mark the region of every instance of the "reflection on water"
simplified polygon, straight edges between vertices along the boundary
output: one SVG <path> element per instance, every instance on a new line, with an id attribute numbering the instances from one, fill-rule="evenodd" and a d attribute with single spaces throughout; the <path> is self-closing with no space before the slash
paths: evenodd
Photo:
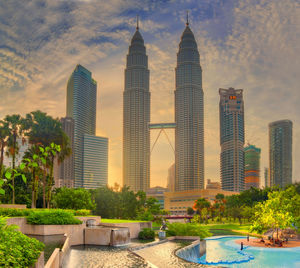
<path id="1" fill-rule="evenodd" d="M 106 246 L 72 246 L 64 260 L 62 267 L 65 268 L 87 268 L 85 267 L 92 268 L 125 268 L 150 267 L 145 261 L 131 253 L 125 248 L 118 248 Z"/>

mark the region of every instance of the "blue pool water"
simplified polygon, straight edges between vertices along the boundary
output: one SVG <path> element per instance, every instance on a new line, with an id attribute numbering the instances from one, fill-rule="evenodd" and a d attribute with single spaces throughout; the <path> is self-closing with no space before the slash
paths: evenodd
<path id="1" fill-rule="evenodd" d="M 233 241 L 246 237 L 230 236 L 231 237 L 225 236 L 227 237 L 208 238 L 206 244 L 206 254 L 201 257 L 198 261 L 198 263 L 209 265 L 219 265 L 225 267 L 234 267 L 261 268 L 259 267 L 268 268 L 273 268 L 277 267 L 284 268 L 300 268 L 300 247 L 292 248 L 275 248 L 249 247 L 245 246 L 241 252 L 239 245 Z"/>

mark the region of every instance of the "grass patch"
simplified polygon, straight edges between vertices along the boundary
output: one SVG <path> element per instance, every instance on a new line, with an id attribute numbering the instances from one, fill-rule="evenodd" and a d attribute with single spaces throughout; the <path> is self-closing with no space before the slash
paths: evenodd
<path id="1" fill-rule="evenodd" d="M 147 222 L 149 221 L 134 220 L 117 219 L 101 219 L 101 223 L 123 223 L 138 222 Z"/>
<path id="2" fill-rule="evenodd" d="M 245 235 L 245 234 L 237 232 L 231 230 L 223 229 L 209 229 L 209 232 L 212 233 L 212 236 L 216 236 L 229 235 Z"/>
<path id="3" fill-rule="evenodd" d="M 252 233 L 249 231 L 250 225 L 251 224 L 243 224 L 241 225 L 237 223 L 227 223 L 223 224 L 208 224 L 203 226 L 206 228 L 207 228 L 207 230 L 215 236 L 224 235 L 247 235 L 249 232 L 249 235 L 255 236 L 259 236 L 258 235 L 257 233 Z"/>

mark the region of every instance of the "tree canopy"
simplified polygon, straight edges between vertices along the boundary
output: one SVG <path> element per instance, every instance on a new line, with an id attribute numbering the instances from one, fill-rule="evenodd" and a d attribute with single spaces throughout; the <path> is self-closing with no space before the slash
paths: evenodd
<path id="1" fill-rule="evenodd" d="M 299 226 L 300 208 L 300 195 L 296 191 L 295 186 L 291 186 L 284 190 L 274 191 L 268 193 L 268 200 L 260 203 L 257 203 L 254 209 L 254 219 L 252 223 L 251 230 L 260 233 L 269 229 L 276 229 L 278 233 L 278 228 L 283 229 L 290 227 L 294 227 Z"/>
<path id="2" fill-rule="evenodd" d="M 52 199 L 53 205 L 57 208 L 66 209 L 70 209 L 79 210 L 84 209 L 91 210 L 95 208 L 95 205 L 93 201 L 92 202 L 91 194 L 88 190 L 81 188 L 75 188 L 77 189 L 62 187 L 64 188 L 60 188 L 56 189 L 56 193 L 53 196 L 53 201 Z"/>

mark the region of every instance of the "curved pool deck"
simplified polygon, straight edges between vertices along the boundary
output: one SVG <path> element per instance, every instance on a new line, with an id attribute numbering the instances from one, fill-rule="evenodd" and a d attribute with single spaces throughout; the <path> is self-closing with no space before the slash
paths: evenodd
<path id="1" fill-rule="evenodd" d="M 293 268 L 300 267 L 300 247 L 288 248 L 269 248 L 245 246 L 243 250 L 240 250 L 240 245 L 234 241 L 240 239 L 247 237 L 241 236 L 222 236 L 218 237 L 206 238 L 206 253 L 196 261 L 201 264 L 227 267 L 258 268 L 273 268 L 277 267 L 284 268 Z"/>

